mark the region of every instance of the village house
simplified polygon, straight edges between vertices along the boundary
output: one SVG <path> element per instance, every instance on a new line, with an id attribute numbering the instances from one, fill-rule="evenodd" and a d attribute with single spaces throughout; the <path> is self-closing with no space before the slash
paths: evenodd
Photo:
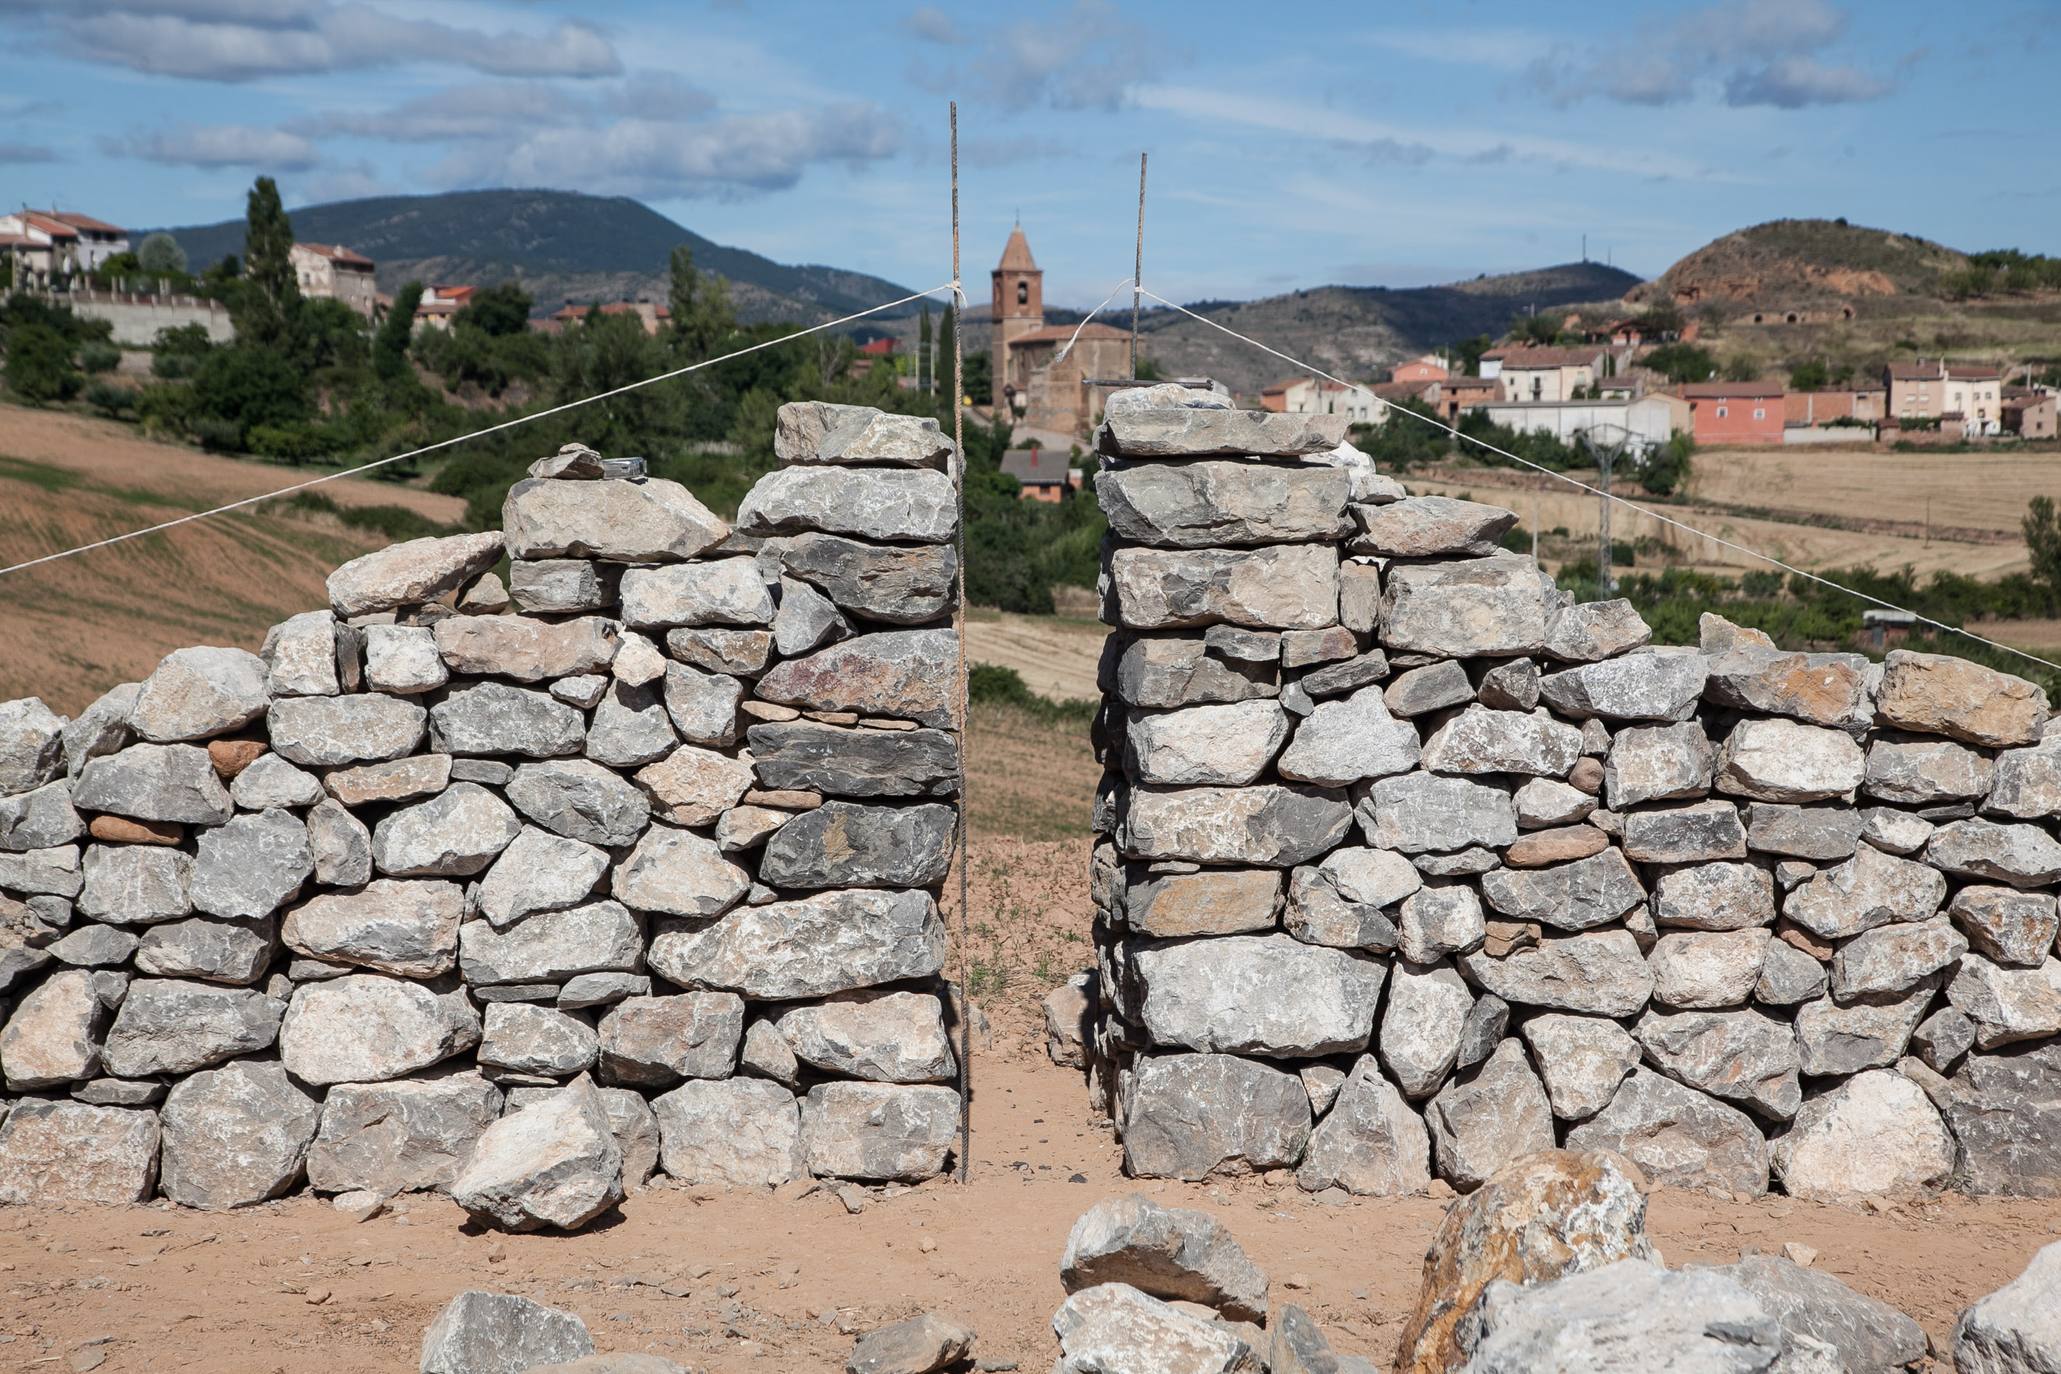
<path id="1" fill-rule="evenodd" d="M 2053 392 L 2027 388 L 2012 388 L 2005 396 L 2001 404 L 2002 425 L 2005 431 L 2026 439 L 2053 439 L 2057 437 L 2057 414 L 2061 414 L 2061 403 Z"/>
<path id="2" fill-rule="evenodd" d="M 345 247 L 309 242 L 294 243 L 289 255 L 302 295 L 309 299 L 336 299 L 369 319 L 377 315 L 378 299 L 374 261 Z"/>
<path id="3" fill-rule="evenodd" d="M 1278 413 L 1342 414 L 1352 424 L 1379 424 L 1385 417 L 1382 399 L 1402 399 L 1401 395 L 1381 398 L 1368 394 L 1368 390 L 1313 377 L 1300 377 L 1277 383 L 1263 389 L 1260 396 L 1260 408 Z M 1414 390 L 1406 387 L 1403 394 L 1415 395 Z"/>
<path id="4" fill-rule="evenodd" d="M 896 358 L 899 348 L 899 341 L 889 336 L 880 336 L 857 346 L 849 370 L 853 377 L 863 377 L 871 373 L 876 367 L 885 365 L 892 374 L 896 369 Z"/>
<path id="5" fill-rule="evenodd" d="M 1962 365 L 1949 365 L 1944 369 L 1942 415 L 1961 417 L 1964 433 L 1994 435 L 2001 431 L 2002 380 L 2000 369 L 1993 367 Z"/>
<path id="6" fill-rule="evenodd" d="M 1587 391 L 1603 371 L 1604 352 L 1600 347 L 1514 346 L 1489 351 L 1482 355 L 1482 376 L 1501 381 L 1504 401 L 1559 401 L 1573 399 L 1576 390 Z"/>
<path id="7" fill-rule="evenodd" d="M 620 301 L 603 304 L 597 308 L 603 316 L 632 315 L 638 318 L 646 334 L 655 336 L 671 319 L 668 305 L 641 301 Z M 544 319 L 532 322 L 532 327 L 542 332 L 556 333 L 585 320 L 596 307 L 585 305 L 567 304 Z"/>
<path id="8" fill-rule="evenodd" d="M 1502 400 L 1502 382 L 1498 378 L 1462 375 L 1449 377 L 1428 384 L 1421 396 L 1439 418 L 1449 424 L 1455 424 L 1463 410 Z"/>
<path id="9" fill-rule="evenodd" d="M 414 318 L 417 327 L 448 329 L 454 317 L 470 303 L 476 289 L 470 285 L 434 285 L 425 288 L 416 308 Z"/>
<path id="10" fill-rule="evenodd" d="M 1853 421 L 1871 425 L 1879 424 L 1886 414 L 1887 392 L 1882 388 L 1836 388 L 1806 391 L 1788 391 L 1784 397 L 1784 423 L 1793 427 L 1815 427 L 1841 421 Z"/>
<path id="11" fill-rule="evenodd" d="M 1885 369 L 1885 389 L 1888 398 L 1887 413 L 1899 420 L 1938 419 L 1944 412 L 1944 365 L 1936 360 L 1928 363 L 1921 359 L 1912 363 L 1890 363 Z"/>
<path id="12" fill-rule="evenodd" d="M 1085 440 L 1101 418 L 1103 395 L 1091 382 L 1129 376 L 1131 339 L 1124 331 L 1092 321 L 1082 326 L 1046 325 L 1042 301 L 1042 270 L 1037 267 L 1020 223 L 1014 226 L 997 266 L 991 273 L 993 334 L 991 402 L 997 413 L 1013 417 L 1020 427 L 1069 441 Z"/>
<path id="13" fill-rule="evenodd" d="M 1784 389 L 1778 381 L 1727 382 L 1713 381 L 1688 384 L 1682 388 L 1682 397 L 1690 407 L 1693 435 L 1698 447 L 1776 445 L 1784 443 Z"/>
<path id="14" fill-rule="evenodd" d="M 1083 481 L 1081 470 L 1072 464 L 1070 456 L 1042 447 L 1006 450 L 999 468 L 1002 473 L 1018 480 L 1021 499 L 1050 503 L 1062 502 L 1079 490 Z"/>
<path id="15" fill-rule="evenodd" d="M 1590 437 L 1600 443 L 1613 446 L 1621 444 L 1634 452 L 1648 452 L 1666 443 L 1689 418 L 1688 406 L 1675 397 L 1656 394 L 1634 399 L 1528 402 L 1497 401 L 1474 407 L 1492 423 L 1515 431 L 1546 433 L 1565 444 L 1577 444 Z"/>
<path id="16" fill-rule="evenodd" d="M 131 248 L 126 230 L 101 220 L 75 212 L 24 209 L 0 215 L 0 252 L 12 259 L 15 285 L 47 287 L 70 276 L 97 269 L 110 258 Z"/>
<path id="17" fill-rule="evenodd" d="M 1397 383 L 1425 383 L 1442 380 L 1449 376 L 1449 370 L 1442 359 L 1433 354 L 1424 356 L 1397 364 L 1391 371 L 1390 381 Z"/>

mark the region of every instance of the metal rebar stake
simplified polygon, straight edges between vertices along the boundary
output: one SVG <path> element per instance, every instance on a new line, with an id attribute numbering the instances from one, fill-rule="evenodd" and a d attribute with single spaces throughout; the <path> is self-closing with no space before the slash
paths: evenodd
<path id="1" fill-rule="evenodd" d="M 957 104 L 950 103 L 950 150 L 952 261 L 954 299 L 952 416 L 955 459 L 957 574 L 956 614 L 958 738 L 957 750 L 960 959 L 960 1050 L 958 1072 L 961 1120 L 960 1124 L 959 1181 L 966 1184 L 970 1176 L 971 1114 L 971 1020 L 969 875 L 970 859 L 967 769 L 970 723 L 968 669 L 966 642 L 966 458 L 963 445 L 963 368 L 964 292 L 960 285 L 960 235 Z"/>

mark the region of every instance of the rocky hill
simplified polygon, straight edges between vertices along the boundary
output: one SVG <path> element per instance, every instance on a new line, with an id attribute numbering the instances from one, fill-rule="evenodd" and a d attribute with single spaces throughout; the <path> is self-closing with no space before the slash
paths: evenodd
<path id="1" fill-rule="evenodd" d="M 1672 265 L 1658 280 L 1633 290 L 1631 299 L 1671 299 L 1680 305 L 1735 304 L 1747 310 L 1854 304 L 1858 314 L 1870 301 L 1880 305 L 1894 298 L 1938 299 L 1946 276 L 1968 266 L 1966 255 L 1928 240 L 1839 220 L 1793 219 L 1767 222 L 1723 236 Z"/>
<path id="2" fill-rule="evenodd" d="M 297 239 L 344 245 L 375 259 L 381 290 L 390 292 L 407 280 L 481 284 L 520 279 L 544 310 L 572 301 L 664 298 L 670 251 L 681 242 L 692 247 L 697 265 L 727 278 L 740 317 L 750 321 L 784 319 L 814 322 L 909 293 L 908 288 L 859 272 L 823 265 L 790 265 L 704 238 L 632 199 L 526 188 L 363 199 L 303 207 L 289 214 Z M 169 230 L 197 266 L 243 251 L 244 224 L 237 220 Z"/>

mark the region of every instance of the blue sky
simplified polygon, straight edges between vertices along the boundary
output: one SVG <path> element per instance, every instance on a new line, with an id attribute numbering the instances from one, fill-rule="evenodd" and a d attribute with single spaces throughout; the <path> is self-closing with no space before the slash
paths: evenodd
<path id="1" fill-rule="evenodd" d="M 978 293 L 1018 211 L 1058 304 L 1091 305 L 1130 271 L 1137 151 L 1151 152 L 1146 283 L 1176 299 L 1252 295 L 1332 282 L 1412 285 L 1571 260 L 1581 251 L 1648 274 L 1718 234 L 1770 217 L 1836 215 L 1964 246 L 2061 251 L 2061 170 L 2052 153 L 2061 93 L 2061 5 L 2051 0 L 1726 0 L 1549 7 L 1491 3 L 1251 5 L 1200 0 L 1028 0 L 1010 7 L 837 4 L 326 0 L 0 0 L 0 203 L 61 204 L 133 225 L 231 218 L 254 174 L 275 174 L 291 202 L 467 187 L 540 185 L 633 195 L 701 233 L 779 258 L 863 269 L 921 288 L 948 276 L 944 102 L 960 99 L 967 277 Z"/>

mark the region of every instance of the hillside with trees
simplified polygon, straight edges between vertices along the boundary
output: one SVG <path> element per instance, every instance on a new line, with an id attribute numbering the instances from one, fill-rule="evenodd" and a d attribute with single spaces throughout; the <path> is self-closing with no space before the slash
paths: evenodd
<path id="1" fill-rule="evenodd" d="M 660 261 L 670 319 L 652 335 L 635 315 L 595 312 L 556 333 L 529 328 L 533 300 L 514 282 L 480 291 L 444 330 L 412 327 L 421 282 L 405 282 L 377 327 L 337 301 L 302 297 L 288 256 L 296 233 L 270 178 L 259 178 L 251 191 L 234 265 L 187 284 L 226 302 L 236 325 L 236 342 L 212 345 L 198 326 L 163 331 L 151 356 L 151 380 L 139 388 L 102 377 L 120 360 L 101 326 L 36 298 L 13 294 L 0 307 L 0 367 L 9 400 L 35 405 L 84 407 L 173 442 L 302 468 L 347 468 L 434 444 L 785 337 L 800 323 L 740 321 L 729 283 L 700 266 L 690 245 L 676 243 Z M 469 528 L 498 528 L 504 492 L 537 457 L 575 439 L 611 454 L 644 456 L 652 473 L 682 481 L 717 511 L 731 512 L 754 479 L 775 466 L 772 439 L 778 405 L 803 398 L 862 404 L 950 421 L 949 398 L 919 371 L 905 387 L 895 361 L 862 367 L 852 336 L 827 332 L 758 349 L 707 368 L 376 470 L 376 476 L 462 498 Z M 1104 521 L 1090 496 L 1056 506 L 1018 500 L 1018 484 L 999 470 L 1010 427 L 977 423 L 968 426 L 968 589 L 976 602 L 1016 611 L 1051 611 L 1055 585 L 1093 586 Z M 942 355 L 949 355 L 955 322 L 948 305 L 937 318 Z M 395 538 L 425 532 L 417 522 L 396 518 Z"/>
<path id="2" fill-rule="evenodd" d="M 597 300 L 662 299 L 668 286 L 665 266 L 674 247 L 688 246 L 701 270 L 726 279 L 738 318 L 753 323 L 787 318 L 811 323 L 909 294 L 909 288 L 862 273 L 831 266 L 782 264 L 750 251 L 716 244 L 628 197 L 605 197 L 543 189 L 493 190 L 363 199 L 306 206 L 288 214 L 296 239 L 346 246 L 375 260 L 380 290 L 393 294 L 408 280 L 476 284 L 519 283 L 542 309 Z M 243 222 L 232 221 L 166 230 L 193 264 L 207 265 L 241 251 Z"/>

